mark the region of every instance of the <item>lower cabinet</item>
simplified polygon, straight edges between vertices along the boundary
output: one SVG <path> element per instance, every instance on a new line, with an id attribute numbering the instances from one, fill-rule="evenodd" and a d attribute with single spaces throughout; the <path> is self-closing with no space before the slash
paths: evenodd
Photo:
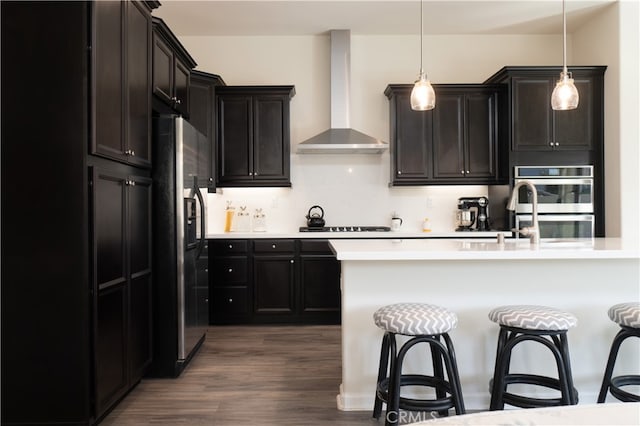
<path id="1" fill-rule="evenodd" d="M 128 391 L 143 375 L 152 358 L 151 307 L 151 178 L 129 174 L 133 170 L 117 165 L 115 168 L 92 168 L 92 230 L 94 249 L 94 277 L 93 290 L 97 296 L 95 304 L 95 336 L 96 416 L 100 416 Z"/>
<path id="2" fill-rule="evenodd" d="M 212 324 L 271 323 L 329 324 L 340 324 L 340 264 L 332 253 L 326 240 L 263 239 L 247 240 L 231 240 L 209 240 L 214 253 L 210 260 L 210 291 L 211 303 L 210 320 Z"/>

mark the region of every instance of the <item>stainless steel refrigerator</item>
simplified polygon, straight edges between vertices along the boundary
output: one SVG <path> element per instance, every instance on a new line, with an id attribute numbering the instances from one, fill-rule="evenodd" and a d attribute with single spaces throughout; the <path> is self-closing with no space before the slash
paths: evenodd
<path id="1" fill-rule="evenodd" d="M 208 316 L 198 312 L 198 288 L 206 284 L 197 281 L 208 278 L 196 272 L 196 264 L 204 249 L 206 228 L 206 205 L 200 185 L 206 189 L 205 177 L 198 178 L 198 144 L 206 143 L 206 137 L 180 116 L 154 116 L 153 123 L 153 224 L 154 228 L 153 265 L 154 295 L 153 314 L 154 357 L 150 375 L 158 377 L 177 377 L 204 341 Z"/>

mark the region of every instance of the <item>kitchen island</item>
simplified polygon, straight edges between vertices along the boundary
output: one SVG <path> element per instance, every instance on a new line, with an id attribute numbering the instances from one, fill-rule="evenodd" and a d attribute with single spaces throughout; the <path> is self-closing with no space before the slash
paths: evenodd
<path id="1" fill-rule="evenodd" d="M 535 304 L 552 306 L 570 311 L 578 317 L 578 326 L 567 333 L 575 385 L 579 392 L 581 403 L 595 403 L 611 342 L 619 327 L 608 319 L 607 310 L 612 304 L 640 300 L 640 252 L 637 247 L 628 247 L 622 239 L 598 238 L 599 239 L 543 241 L 539 246 L 531 245 L 528 240 L 509 240 L 499 245 L 495 239 L 479 240 L 456 239 L 452 240 L 409 239 L 355 240 L 332 239 L 329 243 L 341 264 L 342 320 L 342 382 L 337 400 L 338 408 L 344 410 L 372 410 L 381 339 L 383 332 L 374 325 L 372 315 L 380 306 L 400 302 L 421 302 L 442 305 L 457 313 L 459 320 L 457 328 L 450 333 L 455 347 L 466 409 L 479 410 L 488 408 L 490 398 L 488 384 L 493 374 L 498 328 L 486 315 L 494 307 L 506 304 Z M 511 371 L 525 370 L 539 374 L 557 375 L 550 352 L 542 348 L 525 345 L 526 351 L 514 352 Z M 620 369 L 637 373 L 638 345 L 630 345 L 620 350 Z M 409 353 L 405 371 L 415 371 L 431 362 Z"/>

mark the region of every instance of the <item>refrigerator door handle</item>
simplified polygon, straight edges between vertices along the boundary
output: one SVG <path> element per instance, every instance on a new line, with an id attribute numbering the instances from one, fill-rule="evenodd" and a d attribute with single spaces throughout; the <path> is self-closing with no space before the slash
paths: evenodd
<path id="1" fill-rule="evenodd" d="M 196 260 L 200 258 L 202 252 L 205 244 L 206 228 L 206 215 L 204 199 L 200 190 L 196 185 L 194 189 L 195 190 L 195 194 L 200 204 L 200 230 L 201 234 L 200 237 L 196 256 Z"/>

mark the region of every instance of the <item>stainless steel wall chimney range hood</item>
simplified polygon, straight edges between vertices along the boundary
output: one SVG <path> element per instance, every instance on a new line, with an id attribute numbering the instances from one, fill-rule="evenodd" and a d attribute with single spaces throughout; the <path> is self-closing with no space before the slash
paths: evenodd
<path id="1" fill-rule="evenodd" d="M 378 154 L 387 149 L 388 144 L 380 140 L 350 128 L 349 106 L 350 96 L 350 30 L 330 30 L 331 54 L 331 128 L 297 145 L 297 152 L 303 154 L 322 154 L 351 153 Z"/>

